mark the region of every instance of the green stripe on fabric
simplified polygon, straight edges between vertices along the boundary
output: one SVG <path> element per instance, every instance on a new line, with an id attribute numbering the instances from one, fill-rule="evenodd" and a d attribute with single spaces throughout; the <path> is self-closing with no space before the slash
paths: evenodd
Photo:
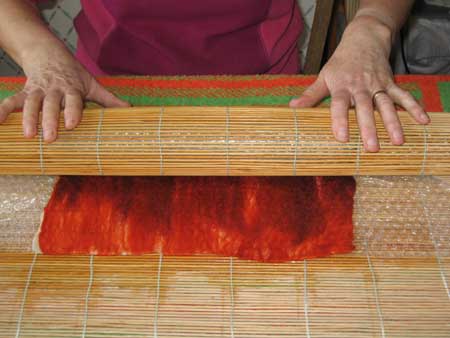
<path id="1" fill-rule="evenodd" d="M 418 89 L 409 91 L 413 96 L 416 100 L 420 101 L 423 97 L 423 96 L 422 92 Z"/>
<path id="2" fill-rule="evenodd" d="M 2 90 L 0 90 L 0 100 L 2 100 L 6 98 L 15 94 L 17 92 Z"/>
<path id="3" fill-rule="evenodd" d="M 247 105 L 283 105 L 288 104 L 293 97 L 291 96 L 265 96 L 251 97 L 229 98 L 190 97 L 148 97 L 128 96 L 122 95 L 121 98 L 136 106 L 154 105 L 161 106 L 223 106 L 230 105 L 228 106 Z"/>
<path id="4" fill-rule="evenodd" d="M 228 105 L 232 106 L 245 105 L 286 105 L 294 96 L 267 96 L 223 98 L 209 97 L 158 97 L 136 96 L 130 96 L 122 95 L 119 97 L 125 100 L 136 106 L 154 105 L 181 106 L 223 106 Z M 15 94 L 15 92 L 2 90 L 0 93 L 0 101 Z"/>
<path id="5" fill-rule="evenodd" d="M 448 112 L 450 112 L 450 82 L 438 82 L 438 86 L 440 94 L 440 96 L 443 108 L 443 111 Z"/>
<path id="6" fill-rule="evenodd" d="M 286 105 L 294 96 L 275 96 L 233 97 L 229 98 L 225 97 L 221 98 L 213 97 L 157 97 L 120 95 L 121 98 L 136 106 L 154 105 L 179 106 L 224 106 L 228 105 L 232 106 L 245 105 Z M 440 82 L 438 85 L 440 92 L 444 111 L 450 111 L 450 82 Z M 15 91 L 0 90 L 0 101 L 15 94 Z M 417 100 L 421 100 L 423 96 L 421 90 L 414 90 L 410 92 Z M 329 96 L 322 101 L 322 104 L 329 105 L 331 101 Z"/>

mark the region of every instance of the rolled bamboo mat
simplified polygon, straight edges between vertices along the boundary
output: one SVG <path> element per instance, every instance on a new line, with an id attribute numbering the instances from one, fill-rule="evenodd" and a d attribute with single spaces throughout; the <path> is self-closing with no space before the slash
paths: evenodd
<path id="1" fill-rule="evenodd" d="M 352 255 L 284 264 L 267 264 L 204 256 L 194 257 L 165 257 L 157 255 L 134 257 L 43 256 L 28 254 L 0 254 L 0 337 L 256 337 L 450 337 L 450 300 L 441 275 L 442 268 L 434 258 L 375 258 L 368 255 Z M 445 264 L 447 277 L 450 272 L 450 259 Z"/>
<path id="2" fill-rule="evenodd" d="M 400 117 L 404 128 L 406 143 L 402 146 L 392 146 L 380 120 L 377 116 L 378 133 L 382 150 L 378 153 L 364 153 L 354 113 L 350 114 L 350 143 L 339 143 L 335 141 L 331 131 L 329 109 L 313 109 L 299 110 L 277 107 L 141 107 L 139 108 L 86 110 L 82 124 L 75 131 L 64 131 L 62 124 L 59 140 L 53 144 L 44 144 L 41 135 L 32 140 L 26 140 L 22 137 L 20 113 L 12 114 L 4 125 L 0 127 L 0 174 L 67 175 L 423 175 L 450 175 L 450 115 L 446 113 L 431 113 L 432 124 L 425 126 L 416 124 L 406 112 L 401 112 Z"/>

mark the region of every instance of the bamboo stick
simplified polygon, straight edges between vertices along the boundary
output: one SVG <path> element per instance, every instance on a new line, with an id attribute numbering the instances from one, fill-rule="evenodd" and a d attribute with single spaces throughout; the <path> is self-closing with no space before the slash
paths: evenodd
<path id="1" fill-rule="evenodd" d="M 335 141 L 331 131 L 330 114 L 327 109 L 314 109 L 294 110 L 289 108 L 259 107 L 142 107 L 138 108 L 85 110 L 82 124 L 75 131 L 65 131 L 61 122 L 59 140 L 52 144 L 45 144 L 40 136 L 28 141 L 22 137 L 20 113 L 12 114 L 4 125 L 0 126 L 0 174 L 88 175 L 359 175 L 417 175 L 424 174 L 441 175 L 450 174 L 450 115 L 443 113 L 431 113 L 432 123 L 427 126 L 417 125 L 406 112 L 400 112 L 404 130 L 406 142 L 403 146 L 392 146 L 382 124 L 381 118 L 377 118 L 378 134 L 382 150 L 378 153 L 366 153 L 363 149 L 354 113 L 350 113 L 350 143 L 340 143 Z"/>

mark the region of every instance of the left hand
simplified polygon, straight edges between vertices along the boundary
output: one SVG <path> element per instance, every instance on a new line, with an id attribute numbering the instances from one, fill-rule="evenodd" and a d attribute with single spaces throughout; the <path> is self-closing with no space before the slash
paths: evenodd
<path id="1" fill-rule="evenodd" d="M 332 129 L 336 139 L 341 142 L 347 142 L 349 137 L 348 128 L 348 111 L 351 106 L 355 106 L 358 123 L 365 150 L 371 152 L 377 152 L 379 148 L 374 115 L 374 107 L 379 111 L 391 141 L 395 145 L 401 145 L 404 141 L 403 132 L 395 106 L 397 104 L 405 108 L 419 124 L 427 124 L 430 120 L 424 110 L 411 94 L 394 83 L 393 75 L 389 63 L 389 58 L 391 47 L 391 32 L 389 28 L 374 18 L 366 16 L 362 16 L 354 19 L 345 31 L 341 42 L 333 55 L 320 72 L 316 81 L 298 98 L 293 99 L 290 103 L 290 107 L 311 107 L 317 104 L 324 98 L 331 95 L 331 105 Z"/>

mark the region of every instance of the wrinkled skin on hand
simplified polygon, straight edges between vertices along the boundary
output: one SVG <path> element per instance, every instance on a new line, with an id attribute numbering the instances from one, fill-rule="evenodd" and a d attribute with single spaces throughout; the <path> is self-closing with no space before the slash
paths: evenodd
<path id="1" fill-rule="evenodd" d="M 395 145 L 400 145 L 404 143 L 403 132 L 395 106 L 396 104 L 406 109 L 418 123 L 425 124 L 429 122 L 429 118 L 422 108 L 409 92 L 403 90 L 394 83 L 393 75 L 388 61 L 391 48 L 391 34 L 389 29 L 372 18 L 364 17 L 358 17 L 348 27 L 340 44 L 334 54 L 320 72 L 316 81 L 298 98 L 293 99 L 290 103 L 290 107 L 312 107 L 331 94 L 331 107 L 332 129 L 336 139 L 341 142 L 348 142 L 348 111 L 351 106 L 355 107 L 361 135 L 366 151 L 375 152 L 379 150 L 379 144 L 375 125 L 374 108 L 379 111 L 391 141 Z M 373 97 L 374 93 L 381 91 L 385 91 Z"/>
<path id="2" fill-rule="evenodd" d="M 23 131 L 26 138 L 36 137 L 40 111 L 42 111 L 42 118 L 43 138 L 45 142 L 52 142 L 56 140 L 58 131 L 58 123 L 61 111 L 63 110 L 65 128 L 69 130 L 74 128 L 80 123 L 85 100 L 96 102 L 106 107 L 121 106 L 129 106 L 129 104 L 119 99 L 102 87 L 66 49 L 56 47 L 51 50 L 43 48 L 30 54 L 23 63 L 23 67 L 27 80 L 22 91 L 0 102 L 0 123 L 4 122 L 9 114 L 16 110 L 23 109 Z"/>

